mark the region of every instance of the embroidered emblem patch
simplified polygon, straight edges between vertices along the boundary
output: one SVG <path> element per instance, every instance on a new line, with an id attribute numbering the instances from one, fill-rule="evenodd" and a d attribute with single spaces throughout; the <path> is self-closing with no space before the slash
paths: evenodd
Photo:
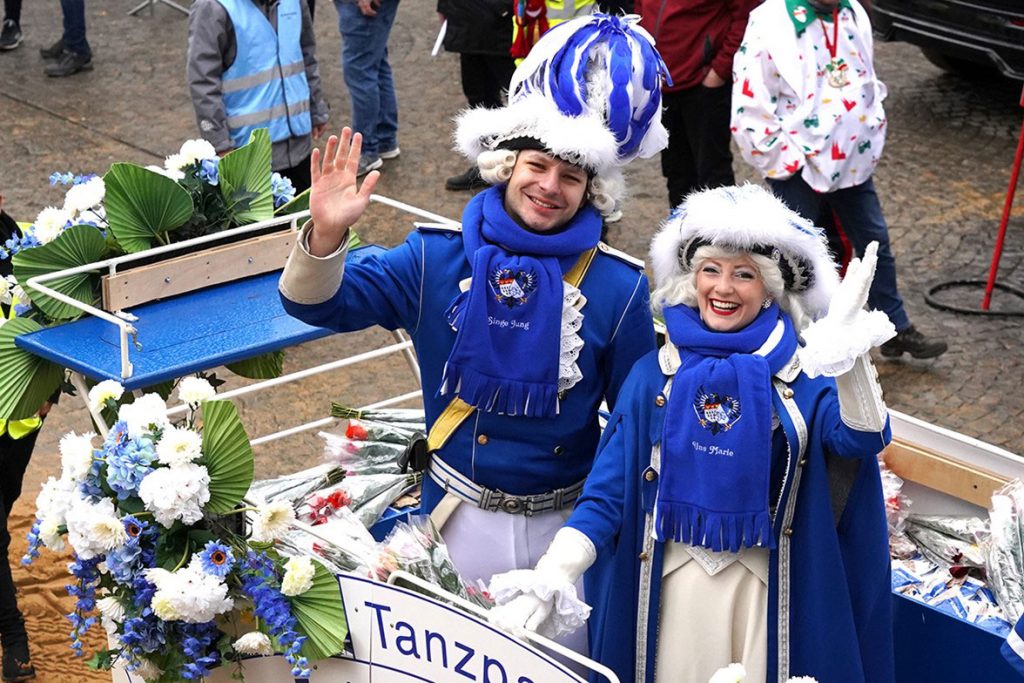
<path id="1" fill-rule="evenodd" d="M 528 271 L 499 267 L 492 272 L 488 282 L 497 300 L 510 308 L 519 305 L 525 304 L 537 287 L 537 275 L 532 269 Z"/>
<path id="2" fill-rule="evenodd" d="M 807 12 L 806 8 L 802 7 L 795 7 L 792 13 L 796 21 L 802 24 L 807 22 Z"/>
<path id="3" fill-rule="evenodd" d="M 698 390 L 693 402 L 693 407 L 701 425 L 713 434 L 728 430 L 741 418 L 741 410 L 739 400 L 728 395 L 724 396 L 716 393 L 707 393 L 702 385 Z"/>

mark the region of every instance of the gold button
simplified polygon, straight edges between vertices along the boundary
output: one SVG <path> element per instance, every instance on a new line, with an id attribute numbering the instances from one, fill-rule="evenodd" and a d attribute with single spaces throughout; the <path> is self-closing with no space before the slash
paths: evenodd
<path id="1" fill-rule="evenodd" d="M 656 406 L 661 407 L 665 406 L 666 402 L 666 400 L 664 396 L 660 394 L 656 397 L 655 402 Z"/>
<path id="2" fill-rule="evenodd" d="M 556 455 L 562 455 L 564 451 L 563 447 L 559 445 L 554 447 L 553 452 Z"/>
<path id="3" fill-rule="evenodd" d="M 783 530 L 783 534 L 788 537 L 791 537 L 793 534 L 793 529 L 788 527 Z"/>
<path id="4" fill-rule="evenodd" d="M 799 466 L 803 467 L 804 466 L 807 464 L 808 460 L 807 458 L 802 458 L 799 462 Z"/>
<path id="5" fill-rule="evenodd" d="M 645 479 L 649 482 L 654 481 L 657 477 L 657 473 L 652 470 L 648 470 L 645 474 Z"/>
<path id="6" fill-rule="evenodd" d="M 649 558 L 649 553 L 645 551 L 639 554 L 638 558 L 642 561 L 647 561 Z"/>
<path id="7" fill-rule="evenodd" d="M 489 438 L 484 434 L 480 434 L 477 438 L 477 443 L 480 445 L 485 445 L 489 442 Z"/>
<path id="8" fill-rule="evenodd" d="M 793 398 L 794 394 L 793 390 L 788 387 L 783 390 L 782 394 L 785 399 L 789 399 Z"/>

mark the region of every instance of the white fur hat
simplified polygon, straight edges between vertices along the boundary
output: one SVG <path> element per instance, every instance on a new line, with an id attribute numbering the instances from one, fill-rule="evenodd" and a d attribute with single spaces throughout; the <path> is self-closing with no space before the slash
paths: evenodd
<path id="1" fill-rule="evenodd" d="M 661 122 L 661 80 L 667 70 L 649 34 L 637 25 L 638 16 L 621 17 L 594 14 L 559 24 L 543 35 L 517 69 L 510 84 L 509 105 L 499 109 L 475 109 L 464 111 L 456 119 L 455 148 L 474 162 L 481 152 L 502 148 L 515 140 L 534 140 L 557 157 L 586 168 L 598 177 L 638 157 L 651 157 L 667 145 L 667 133 Z"/>
<path id="2" fill-rule="evenodd" d="M 830 256 L 823 231 L 787 207 L 782 201 L 760 186 L 746 184 L 700 191 L 690 194 L 670 215 L 652 241 L 650 253 L 656 286 L 662 288 L 671 280 L 692 273 L 692 257 L 700 246 L 709 245 L 762 254 L 778 262 L 787 291 L 798 297 L 806 313 L 815 319 L 823 315 L 839 282 L 836 265 Z"/>

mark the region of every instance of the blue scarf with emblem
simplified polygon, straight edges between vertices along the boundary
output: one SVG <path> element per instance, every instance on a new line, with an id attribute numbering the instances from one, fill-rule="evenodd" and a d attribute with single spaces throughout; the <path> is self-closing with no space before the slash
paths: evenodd
<path id="1" fill-rule="evenodd" d="M 661 471 L 655 511 L 655 535 L 661 542 L 669 539 L 718 550 L 738 551 L 742 547 L 775 547 L 769 508 L 770 475 L 772 456 L 772 377 L 792 358 L 798 343 L 791 319 L 781 312 L 776 302 L 743 329 L 733 332 L 715 332 L 707 328 L 696 309 L 678 305 L 663 310 L 670 339 L 679 348 L 681 363 L 672 386 L 665 417 L 661 445 Z"/>
<path id="2" fill-rule="evenodd" d="M 563 295 L 563 274 L 572 268 L 581 253 L 597 245 L 603 220 L 591 203 L 585 204 L 565 227 L 549 233 L 531 233 L 514 221 L 504 209 L 504 186 L 497 186 L 476 195 L 465 208 L 462 222 L 464 249 L 473 273 L 470 288 L 456 297 L 447 309 L 447 320 L 458 333 L 445 367 L 438 395 L 455 394 L 478 410 L 530 417 L 554 417 L 558 412 L 558 381 Z"/>

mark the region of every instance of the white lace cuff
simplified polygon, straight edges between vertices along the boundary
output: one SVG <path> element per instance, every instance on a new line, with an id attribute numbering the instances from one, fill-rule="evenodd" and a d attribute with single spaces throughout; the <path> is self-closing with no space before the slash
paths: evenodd
<path id="1" fill-rule="evenodd" d="M 800 364 L 804 372 L 812 378 L 821 375 L 834 377 L 848 372 L 858 358 L 873 348 L 896 336 L 895 327 L 883 312 L 861 310 L 853 322 L 845 324 L 832 320 L 827 316 L 813 323 L 803 330 L 802 335 L 806 343 L 799 351 Z"/>
<path id="2" fill-rule="evenodd" d="M 582 338 L 578 334 L 583 322 L 584 317 L 580 309 L 586 304 L 586 299 L 578 288 L 568 283 L 564 283 L 560 345 L 558 385 L 559 394 L 567 391 L 576 385 L 583 377 L 577 363 L 579 355 L 584 345 Z"/>
<path id="3" fill-rule="evenodd" d="M 591 612 L 591 607 L 579 599 L 574 585 L 539 571 L 526 569 L 515 570 L 494 576 L 491 580 L 488 591 L 498 605 L 504 605 L 523 594 L 531 594 L 552 605 L 551 613 L 536 631 L 539 635 L 553 639 L 575 631 L 584 625 Z"/>

